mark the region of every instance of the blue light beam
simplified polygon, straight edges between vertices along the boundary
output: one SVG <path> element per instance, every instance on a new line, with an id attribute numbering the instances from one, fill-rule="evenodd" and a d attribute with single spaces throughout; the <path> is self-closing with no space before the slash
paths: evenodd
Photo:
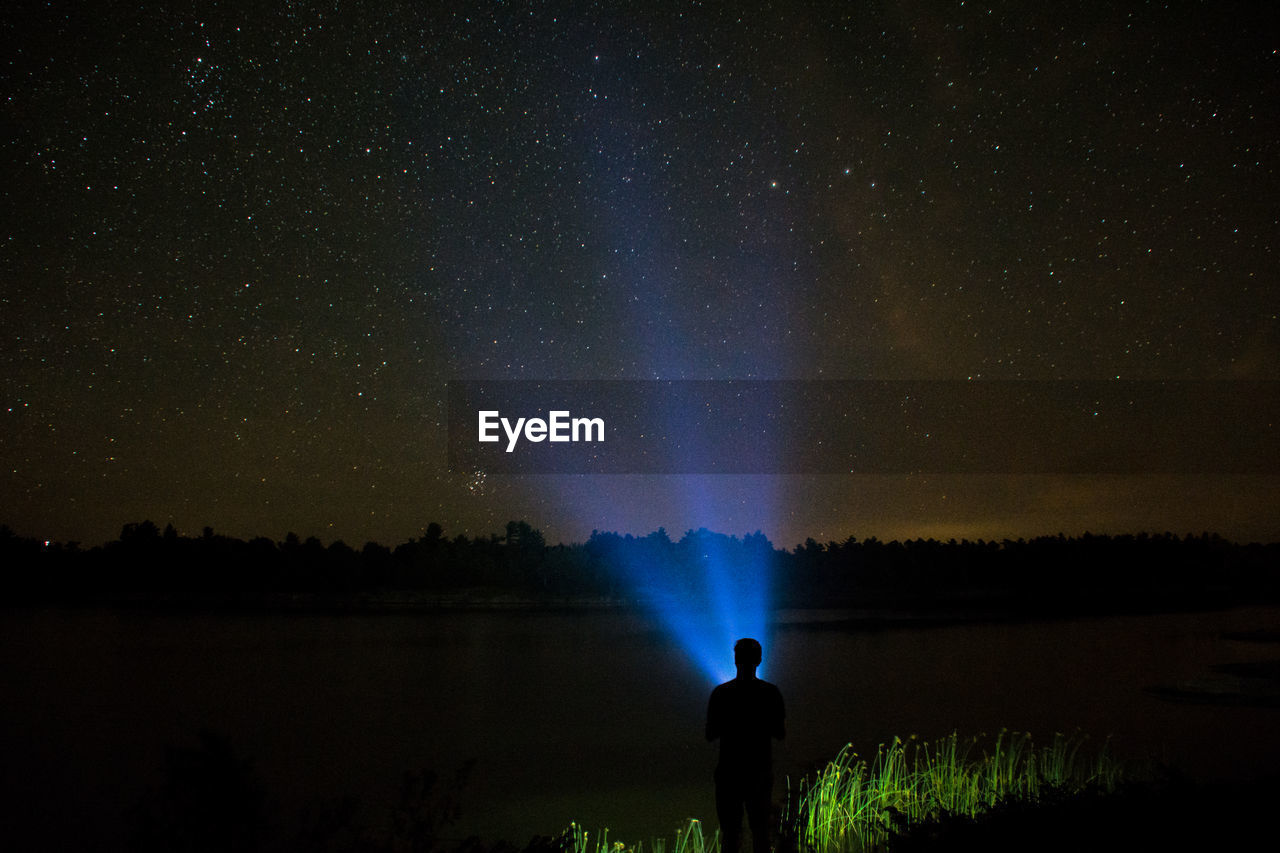
<path id="1" fill-rule="evenodd" d="M 671 543 L 662 530 L 642 539 L 619 539 L 609 562 L 636 596 L 713 684 L 734 678 L 733 643 L 743 637 L 754 637 L 767 646 L 769 639 L 767 603 L 770 599 L 772 547 L 761 533 L 739 539 L 702 529 L 690 532 L 677 543 Z"/>

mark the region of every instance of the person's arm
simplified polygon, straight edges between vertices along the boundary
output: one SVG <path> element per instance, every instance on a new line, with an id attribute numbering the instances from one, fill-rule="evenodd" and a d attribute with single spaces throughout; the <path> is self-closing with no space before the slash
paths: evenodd
<path id="1" fill-rule="evenodd" d="M 785 705 L 780 691 L 775 688 L 776 702 L 776 706 L 772 736 L 776 739 L 780 740 L 785 738 Z"/>

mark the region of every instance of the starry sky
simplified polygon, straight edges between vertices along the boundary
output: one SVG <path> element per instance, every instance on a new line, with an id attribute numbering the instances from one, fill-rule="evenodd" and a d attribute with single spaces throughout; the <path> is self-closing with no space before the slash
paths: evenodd
<path id="1" fill-rule="evenodd" d="M 1215 530 L 1234 538 L 1280 539 L 1280 479 L 1273 475 L 1129 475 L 499 476 L 447 468 L 445 386 L 450 379 L 1280 379 L 1277 278 L 1280 43 L 1260 4 L 1124 2 L 589 3 L 365 2 L 13 2 L 0 13 L 4 123 L 0 258 L 0 520 L 21 534 L 97 545 L 143 517 L 194 535 L 206 524 L 231 535 L 404 542 L 435 520 L 449 533 L 487 534 L 523 518 L 557 541 L 582 541 L 592 530 L 764 532 L 781 547 L 804 540 Z"/>

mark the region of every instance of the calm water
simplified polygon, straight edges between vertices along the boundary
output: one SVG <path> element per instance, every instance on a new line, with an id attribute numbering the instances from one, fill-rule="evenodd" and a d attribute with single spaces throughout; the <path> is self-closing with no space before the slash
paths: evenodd
<path id="1" fill-rule="evenodd" d="M 250 759 L 284 815 L 307 801 L 352 794 L 376 806 L 393 804 L 402 772 L 430 767 L 447 775 L 470 759 L 477 763 L 463 795 L 460 833 L 524 842 L 534 834 L 554 834 L 572 820 L 629 839 L 667 833 L 691 815 L 715 826 L 709 786 L 715 751 L 701 739 L 706 697 L 712 685 L 644 618 L 632 615 L 470 614 L 339 616 L 239 616 L 47 611 L 0 615 L 2 806 L 0 838 L 43 836 L 51 848 L 120 837 L 129 811 L 162 780 L 164 746 L 193 745 L 196 730 L 215 729 Z M 1280 629 L 1280 608 L 1253 608 L 1220 613 L 1112 618 L 1033 624 L 852 631 L 811 614 L 781 614 L 762 674 L 780 686 L 788 703 L 788 740 L 778 748 L 779 781 L 832 757 L 848 741 L 865 753 L 892 736 L 1027 730 L 1040 737 L 1078 728 L 1105 738 L 1124 756 L 1155 756 L 1203 776 L 1247 776 L 1273 770 L 1280 755 L 1280 710 L 1171 703 L 1143 691 L 1147 685 L 1205 683 L 1214 664 L 1280 659 L 1280 645 L 1223 640 L 1223 631 Z"/>

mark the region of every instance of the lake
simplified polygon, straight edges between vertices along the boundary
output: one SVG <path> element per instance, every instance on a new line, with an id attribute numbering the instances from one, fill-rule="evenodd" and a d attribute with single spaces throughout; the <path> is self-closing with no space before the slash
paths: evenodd
<path id="1" fill-rule="evenodd" d="M 431 767 L 447 778 L 470 760 L 476 763 L 461 793 L 461 818 L 451 833 L 524 843 L 535 834 L 556 834 L 572 820 L 629 841 L 668 834 L 690 816 L 715 829 L 710 780 L 716 752 L 701 736 L 710 682 L 648 618 L 631 613 L 450 613 L 369 615 L 189 614 L 54 609 L 0 615 L 0 672 L 6 691 L 0 714 L 4 806 L 0 839 L 40 838 L 42 849 L 120 846 L 136 805 L 163 782 L 165 746 L 194 746 L 198 730 L 215 730 L 252 764 L 283 816 L 304 804 L 354 794 L 373 810 L 395 804 L 402 773 Z M 1131 616 L 1040 622 L 858 629 L 845 612 L 803 611 L 777 614 L 761 675 L 778 684 L 787 701 L 788 738 L 776 748 L 777 791 L 851 742 L 865 755 L 892 737 L 1030 731 L 1040 743 L 1056 732 L 1084 731 L 1125 758 L 1155 757 L 1203 778 L 1242 778 L 1274 771 L 1280 754 L 1280 710 L 1241 701 L 1257 680 L 1211 670 L 1214 665 L 1258 663 L 1280 659 L 1280 644 L 1224 637 L 1233 632 L 1280 631 L 1280 608 L 1260 607 L 1210 613 Z M 1147 687 L 1184 687 L 1214 702 L 1170 701 Z M 1274 684 L 1262 684 L 1262 699 L 1274 698 Z"/>

